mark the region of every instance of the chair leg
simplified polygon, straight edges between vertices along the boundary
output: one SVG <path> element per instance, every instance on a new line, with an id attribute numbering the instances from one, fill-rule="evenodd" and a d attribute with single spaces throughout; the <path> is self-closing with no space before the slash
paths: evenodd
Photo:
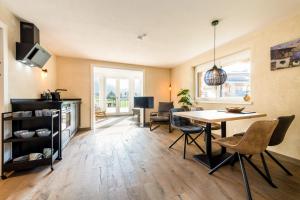
<path id="1" fill-rule="evenodd" d="M 151 121 L 149 125 L 150 127 L 150 131 L 152 131 L 156 129 L 161 125 L 159 124 L 158 124 L 153 128 L 152 129 L 153 125 L 154 125 L 156 124 L 152 122 Z"/>
<path id="2" fill-rule="evenodd" d="M 228 157 L 224 160 L 211 170 L 207 173 L 211 175 L 214 173 L 214 172 L 224 165 L 236 155 L 237 154 L 234 154 Z"/>
<path id="3" fill-rule="evenodd" d="M 260 153 L 261 158 L 263 165 L 264 168 L 267 176 L 272 183 L 272 179 L 267 165 L 263 154 L 264 153 Z"/>
<path id="4" fill-rule="evenodd" d="M 187 134 L 183 134 L 185 135 L 184 141 L 185 139 L 184 144 L 184 150 L 183 159 L 185 159 L 186 151 L 187 138 Z"/>
<path id="5" fill-rule="evenodd" d="M 191 141 L 194 142 L 197 147 L 205 154 L 205 152 L 199 144 L 194 140 L 193 139 L 189 134 L 188 137 L 189 137 L 193 140 Z M 187 144 L 189 144 L 188 141 L 187 139 Z"/>
<path id="6" fill-rule="evenodd" d="M 273 156 L 272 155 L 271 153 L 266 150 L 265 149 L 265 153 L 279 166 L 290 176 L 293 176 L 291 172 L 286 168 Z"/>
<path id="7" fill-rule="evenodd" d="M 243 156 L 250 165 L 264 178 L 272 187 L 277 188 L 277 187 L 264 173 L 250 160 L 247 156 Z"/>
<path id="8" fill-rule="evenodd" d="M 180 137 L 175 140 L 169 147 L 169 148 L 173 148 L 171 147 L 178 142 L 185 134 L 183 133 Z"/>
<path id="9" fill-rule="evenodd" d="M 252 197 L 249 185 L 247 176 L 246 172 L 242 158 L 242 156 L 238 153 L 237 153 L 240 163 L 240 165 L 241 169 L 244 182 L 244 186 L 247 193 L 248 200 L 252 200 Z"/>
<path id="10" fill-rule="evenodd" d="M 253 156 L 254 155 L 250 155 L 249 154 L 248 159 L 251 159 Z"/>
<path id="11" fill-rule="evenodd" d="M 168 124 L 169 126 L 169 133 L 173 132 L 172 131 L 172 128 L 170 123 Z"/>
<path id="12" fill-rule="evenodd" d="M 190 135 L 191 141 L 187 143 L 190 144 L 194 142 L 196 139 L 197 141 L 197 138 L 204 132 L 200 132 L 195 138 L 192 138 Z"/>
<path id="13" fill-rule="evenodd" d="M 235 156 L 233 156 L 230 162 L 230 165 L 233 167 L 236 162 L 238 161 L 238 157 L 236 153 Z"/>

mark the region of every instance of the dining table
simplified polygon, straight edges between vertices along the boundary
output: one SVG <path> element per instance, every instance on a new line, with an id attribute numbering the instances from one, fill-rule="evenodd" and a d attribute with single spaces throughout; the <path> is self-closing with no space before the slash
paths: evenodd
<path id="1" fill-rule="evenodd" d="M 203 110 L 201 111 L 194 111 L 174 112 L 173 115 L 180 117 L 186 118 L 203 122 L 206 124 L 205 129 L 205 139 L 206 149 L 205 154 L 200 154 L 194 155 L 195 160 L 206 166 L 211 169 L 213 168 L 229 156 L 232 155 L 228 152 L 227 152 L 225 147 L 221 147 L 221 153 L 217 155 L 213 155 L 212 148 L 212 134 L 211 127 L 212 123 L 221 123 L 221 137 L 226 137 L 226 124 L 228 121 L 232 121 L 248 119 L 255 118 L 266 117 L 267 115 L 265 113 L 249 112 L 246 111 L 238 113 L 231 113 L 224 110 Z"/>

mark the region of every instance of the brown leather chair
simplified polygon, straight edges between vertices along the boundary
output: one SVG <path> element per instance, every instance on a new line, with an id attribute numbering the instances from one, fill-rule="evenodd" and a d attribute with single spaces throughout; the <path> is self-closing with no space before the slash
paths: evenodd
<path id="1" fill-rule="evenodd" d="M 275 146 L 281 144 L 283 141 L 288 129 L 295 118 L 295 115 L 290 115 L 292 116 L 284 116 L 278 117 L 278 124 L 275 129 L 272 135 L 269 143 L 268 146 Z M 292 176 L 292 173 L 279 162 L 268 150 L 263 151 L 280 167 L 289 175 Z M 260 155 L 266 174 L 271 181 L 271 176 L 265 160 L 264 155 L 262 152 Z M 240 136 L 244 134 L 245 133 L 241 133 L 239 134 L 235 134 Z M 253 156 L 251 155 L 247 158 L 251 158 Z"/>
<path id="2" fill-rule="evenodd" d="M 170 117 L 170 109 L 174 108 L 173 102 L 159 102 L 158 111 L 159 112 L 151 112 L 150 115 L 150 131 L 152 131 L 159 127 L 162 124 L 168 124 L 169 126 L 169 132 L 171 132 Z M 153 128 L 151 127 L 156 124 L 156 125 L 158 125 Z"/>
<path id="3" fill-rule="evenodd" d="M 226 158 L 225 160 L 210 171 L 209 174 L 213 174 L 217 170 L 228 162 L 235 158 L 237 156 L 239 160 L 244 182 L 245 189 L 247 193 L 248 199 L 252 199 L 251 193 L 246 172 L 244 167 L 243 158 L 262 176 L 274 187 L 276 187 L 272 182 L 272 181 L 267 178 L 252 162 L 246 155 L 260 154 L 265 151 L 270 141 L 273 132 L 278 124 L 278 120 L 271 120 L 267 121 L 266 120 L 262 121 L 257 121 L 252 124 L 245 133 L 244 135 L 240 136 L 235 136 L 217 139 L 212 141 L 235 152 L 234 154 Z"/>

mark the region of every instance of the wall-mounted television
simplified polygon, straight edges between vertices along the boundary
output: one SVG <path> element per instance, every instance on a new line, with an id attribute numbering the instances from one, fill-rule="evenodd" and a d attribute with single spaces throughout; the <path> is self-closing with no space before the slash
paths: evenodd
<path id="1" fill-rule="evenodd" d="M 134 97 L 134 107 L 137 108 L 153 108 L 154 106 L 154 97 L 151 97 L 142 96 L 138 97 Z"/>

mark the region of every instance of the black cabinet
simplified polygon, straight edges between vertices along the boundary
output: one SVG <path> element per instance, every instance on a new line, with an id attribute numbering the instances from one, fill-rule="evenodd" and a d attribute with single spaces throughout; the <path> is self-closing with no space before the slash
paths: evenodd
<path id="1" fill-rule="evenodd" d="M 22 110 L 28 110 L 51 109 L 56 109 L 60 110 L 61 118 L 60 135 L 61 147 L 64 148 L 75 134 L 78 130 L 80 126 L 80 109 L 81 99 L 63 99 L 60 101 L 52 101 L 37 99 L 11 99 L 12 107 L 13 111 Z"/>
<path id="2" fill-rule="evenodd" d="M 60 110 L 51 110 L 50 116 L 35 116 L 32 114 L 27 117 L 22 117 L 14 116 L 13 112 L 8 112 L 2 113 L 2 127 L 1 134 L 2 140 L 1 145 L 2 155 L 1 166 L 2 164 L 1 178 L 5 179 L 10 172 L 15 171 L 22 170 L 31 169 L 38 166 L 45 165 L 50 165 L 53 171 L 53 163 L 55 159 L 61 160 L 60 132 Z M 27 130 L 34 133 L 30 136 L 25 138 L 17 137 L 12 133 L 22 130 Z M 10 156 L 8 160 L 4 161 L 4 144 L 10 144 L 10 148 L 8 151 L 10 152 Z M 36 134 L 36 129 L 46 128 L 50 131 L 50 135 L 46 135 L 44 136 Z M 5 130 L 11 130 L 11 134 L 9 137 L 5 137 Z M 33 158 L 29 157 L 33 154 L 39 154 L 43 156 L 38 158 Z M 34 113 L 33 108 L 29 109 L 30 108 L 27 104 L 27 112 Z M 46 149 L 50 149 L 50 155 L 45 154 L 44 151 Z M 12 108 L 16 113 L 15 107 Z M 22 158 L 21 160 L 17 160 L 18 158 Z M 6 127 L 8 124 L 10 128 Z"/>

